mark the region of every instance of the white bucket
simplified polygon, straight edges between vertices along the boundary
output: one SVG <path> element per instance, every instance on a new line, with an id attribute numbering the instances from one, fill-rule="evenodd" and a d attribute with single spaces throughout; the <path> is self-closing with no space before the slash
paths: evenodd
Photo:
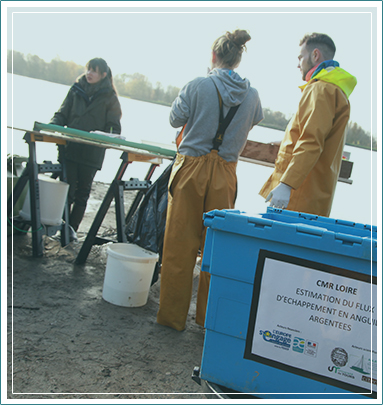
<path id="1" fill-rule="evenodd" d="M 38 177 L 39 187 L 40 213 L 41 223 L 47 225 L 61 225 L 63 213 L 69 187 L 67 183 L 39 174 Z M 19 213 L 20 216 L 26 220 L 31 220 L 30 197 L 30 190 L 28 189 L 22 209 Z"/>
<path id="2" fill-rule="evenodd" d="M 103 289 L 103 299 L 115 305 L 127 307 L 137 307 L 145 305 L 147 302 L 152 279 L 156 263 L 159 257 L 157 253 L 153 253 L 134 244 L 122 243 L 115 243 L 107 247 L 107 261 Z"/>

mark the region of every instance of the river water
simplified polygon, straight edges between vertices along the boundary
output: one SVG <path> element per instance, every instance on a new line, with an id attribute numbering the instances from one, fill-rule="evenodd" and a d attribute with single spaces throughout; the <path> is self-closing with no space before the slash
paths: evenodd
<path id="1" fill-rule="evenodd" d="M 377 153 L 355 147 L 345 146 L 345 151 L 350 153 L 350 160 L 354 163 L 351 176 L 352 184 L 338 182 L 331 214 L 332 218 L 377 225 Z M 47 123 L 58 109 L 69 90 L 69 86 L 62 85 L 16 75 L 8 74 L 7 126 L 32 130 L 35 121 Z M 175 129 L 171 127 L 168 120 L 170 107 L 120 97 L 123 115 L 122 120 L 122 134 L 127 140 L 135 142 L 151 142 L 167 148 L 174 146 Z M 272 168 L 240 161 L 237 168 L 238 182 L 238 196 L 235 208 L 250 214 L 264 213 L 268 204 L 257 193 L 272 172 Z M 121 162 L 119 152 L 108 148 L 102 170 L 97 173 L 95 180 L 107 183 L 111 182 Z M 25 132 L 7 129 L 7 153 L 28 156 L 28 149 L 23 137 Z M 281 140 L 284 132 L 256 126 L 250 133 L 248 139 L 265 143 Z M 44 160 L 57 161 L 57 152 L 55 144 L 37 143 L 37 158 L 39 164 Z M 147 163 L 135 162 L 128 166 L 124 179 L 135 178 L 143 179 L 149 167 Z M 154 172 L 153 182 L 170 162 L 165 160 L 163 164 Z"/>

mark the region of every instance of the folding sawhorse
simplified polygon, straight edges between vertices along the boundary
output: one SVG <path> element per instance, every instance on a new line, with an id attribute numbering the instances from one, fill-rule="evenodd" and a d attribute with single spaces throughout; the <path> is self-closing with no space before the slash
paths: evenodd
<path id="1" fill-rule="evenodd" d="M 63 145 L 67 142 L 61 138 L 47 137 L 43 134 L 34 131 L 25 133 L 24 139 L 28 143 L 29 151 L 28 163 L 23 171 L 7 201 L 7 215 L 9 219 L 25 228 L 31 226 L 32 240 L 32 250 L 34 258 L 43 256 L 43 235 L 53 236 L 59 230 L 61 230 L 61 245 L 66 246 L 69 242 L 69 230 L 68 226 L 69 212 L 67 200 L 66 200 L 64 208 L 62 225 L 42 225 L 40 211 L 40 194 L 38 178 L 38 173 L 58 173 L 61 181 L 66 181 L 65 152 Z M 36 141 L 51 142 L 58 144 L 60 151 L 60 156 L 63 156 L 63 163 L 54 163 L 45 160 L 43 164 L 36 163 Z M 18 217 L 12 218 L 12 212 L 14 207 L 21 195 L 29 180 L 30 202 L 30 209 L 31 217 L 30 221 L 24 220 Z"/>
<path id="2" fill-rule="evenodd" d="M 65 163 L 57 164 L 45 161 L 43 166 L 36 163 L 36 152 L 35 141 L 52 142 L 58 144 L 60 149 L 60 158 L 65 162 L 65 145 L 67 141 L 96 145 L 101 147 L 115 149 L 124 151 L 121 156 L 122 162 L 113 181 L 110 186 L 98 211 L 87 236 L 76 259 L 76 263 L 84 263 L 93 245 L 110 242 L 104 239 L 97 237 L 97 233 L 113 198 L 115 198 L 116 206 L 117 242 L 126 242 L 125 226 L 137 208 L 143 196 L 150 185 L 150 179 L 156 167 L 161 164 L 163 158 L 170 159 L 174 157 L 174 151 L 155 146 L 111 138 L 106 136 L 54 125 L 35 122 L 33 131 L 26 131 L 25 139 L 29 145 L 29 159 L 28 164 L 17 183 L 13 192 L 8 200 L 8 217 L 11 213 L 13 204 L 20 196 L 28 180 L 30 180 L 31 215 L 33 255 L 38 257 L 43 255 L 42 237 L 45 232 L 49 237 L 61 229 L 61 242 L 63 247 L 69 243 L 69 230 L 68 226 L 69 212 L 68 202 L 65 203 L 62 225 L 56 227 L 46 226 L 44 231 L 40 218 L 39 189 L 37 174 L 47 172 L 59 172 L 61 181 L 66 181 Z M 129 163 L 136 161 L 152 163 L 144 181 L 133 179 L 127 181 L 121 181 Z M 124 190 L 140 190 L 130 208 L 126 219 L 124 212 L 123 194 Z"/>
<path id="3" fill-rule="evenodd" d="M 113 199 L 115 198 L 117 234 L 117 242 L 127 243 L 127 239 L 125 231 L 125 226 L 137 208 L 143 196 L 151 184 L 150 180 L 156 167 L 163 161 L 159 158 L 155 158 L 133 153 L 124 152 L 121 156 L 122 162 L 117 172 L 115 177 L 108 190 L 90 228 L 86 238 L 75 261 L 78 264 L 84 264 L 93 245 L 100 245 L 111 241 L 108 239 L 97 237 L 97 233 L 103 221 Z M 143 181 L 137 179 L 133 179 L 126 181 L 121 180 L 126 170 L 128 165 L 134 161 L 156 161 L 158 162 L 152 163 Z M 139 192 L 136 196 L 125 219 L 124 201 L 123 190 L 138 190 Z"/>

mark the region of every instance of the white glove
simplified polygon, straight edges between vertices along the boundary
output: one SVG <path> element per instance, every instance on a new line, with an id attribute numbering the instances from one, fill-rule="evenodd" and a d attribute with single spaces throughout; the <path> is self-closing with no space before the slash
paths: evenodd
<path id="1" fill-rule="evenodd" d="M 266 199 L 266 203 L 270 200 L 270 206 L 277 208 L 281 208 L 283 209 L 287 208 L 287 207 L 289 203 L 291 192 L 291 187 L 283 183 L 281 183 L 273 189 L 269 194 Z"/>

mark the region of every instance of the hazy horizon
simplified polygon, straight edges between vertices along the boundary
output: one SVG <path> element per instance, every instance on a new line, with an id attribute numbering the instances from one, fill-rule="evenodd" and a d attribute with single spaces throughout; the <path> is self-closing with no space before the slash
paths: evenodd
<path id="1" fill-rule="evenodd" d="M 51 60 L 49 61 L 46 60 L 42 58 L 38 55 L 32 54 L 28 54 L 26 55 L 19 51 L 15 49 L 13 51 L 21 53 L 22 54 L 26 57 L 29 55 L 38 57 L 46 63 L 50 63 L 54 60 L 59 60 L 63 62 L 73 62 L 79 66 L 83 66 L 82 64 L 77 61 L 73 60 L 70 61 L 64 60 L 57 56 Z M 163 89 L 166 90 L 166 86 L 165 86 L 160 82 L 152 83 L 154 82 L 152 82 L 144 75 L 148 80 L 151 85 L 152 85 L 154 89 L 158 83 L 160 83 Z M 282 111 L 279 111 L 273 110 L 269 108 L 270 111 L 279 112 L 280 112 L 285 115 L 286 118 L 289 119 L 293 116 L 293 113 L 288 114 Z M 133 75 L 137 73 L 142 74 L 141 72 L 126 72 L 122 73 L 118 73 L 118 74 L 122 74 Z M 350 120 L 349 122 L 355 123 L 368 133 L 369 131 L 370 130 L 366 130 L 357 122 Z M 377 139 L 377 138 L 376 134 L 370 134 L 373 138 Z M 126 97 L 130 98 L 128 96 L 119 94 L 119 97 Z M 47 80 L 42 78 L 37 78 L 37 79 L 42 80 Z M 177 87 L 169 83 L 168 87 L 169 86 L 172 86 Z M 147 100 L 141 100 L 144 101 L 151 102 L 153 101 Z M 7 51 L 12 51 L 12 50 L 11 49 L 7 49 Z M 51 81 L 52 83 L 52 80 L 48 80 L 46 81 Z M 31 76 L 27 76 L 25 77 L 29 77 Z M 14 74 L 13 71 L 12 74 Z M 113 75 L 116 76 L 116 74 Z"/>
<path id="2" fill-rule="evenodd" d="M 249 30 L 252 39 L 248 43 L 240 65 L 236 70 L 241 76 L 249 79 L 252 86 L 258 90 L 263 107 L 275 111 L 280 111 L 288 117 L 296 112 L 301 93 L 299 86 L 303 83 L 298 67 L 299 41 L 307 32 L 325 32 L 333 38 L 337 48 L 335 58 L 342 67 L 357 78 L 358 84 L 350 97 L 351 109 L 350 119 L 372 135 L 377 136 L 377 107 L 375 101 L 377 80 L 376 53 L 378 30 L 375 20 L 376 10 L 366 2 L 356 2 L 352 5 L 330 2 L 324 6 L 316 2 L 310 2 L 304 5 L 292 2 L 281 7 L 279 2 L 256 2 L 236 3 L 235 7 L 225 3 L 211 8 L 208 3 L 189 8 L 180 2 L 164 3 L 164 7 L 139 6 L 134 7 L 125 2 L 111 3 L 106 6 L 81 7 L 82 2 L 55 4 L 49 1 L 46 7 L 17 7 L 16 1 L 14 7 L 8 9 L 7 48 L 25 54 L 35 54 L 48 63 L 58 56 L 63 61 L 73 61 L 81 66 L 94 57 L 103 57 L 109 65 L 114 75 L 141 73 L 154 85 L 159 81 L 165 89 L 169 85 L 181 88 L 197 76 L 205 76 L 210 63 L 212 42 L 221 35 L 238 28 Z M 27 29 L 33 18 L 33 30 Z"/>

